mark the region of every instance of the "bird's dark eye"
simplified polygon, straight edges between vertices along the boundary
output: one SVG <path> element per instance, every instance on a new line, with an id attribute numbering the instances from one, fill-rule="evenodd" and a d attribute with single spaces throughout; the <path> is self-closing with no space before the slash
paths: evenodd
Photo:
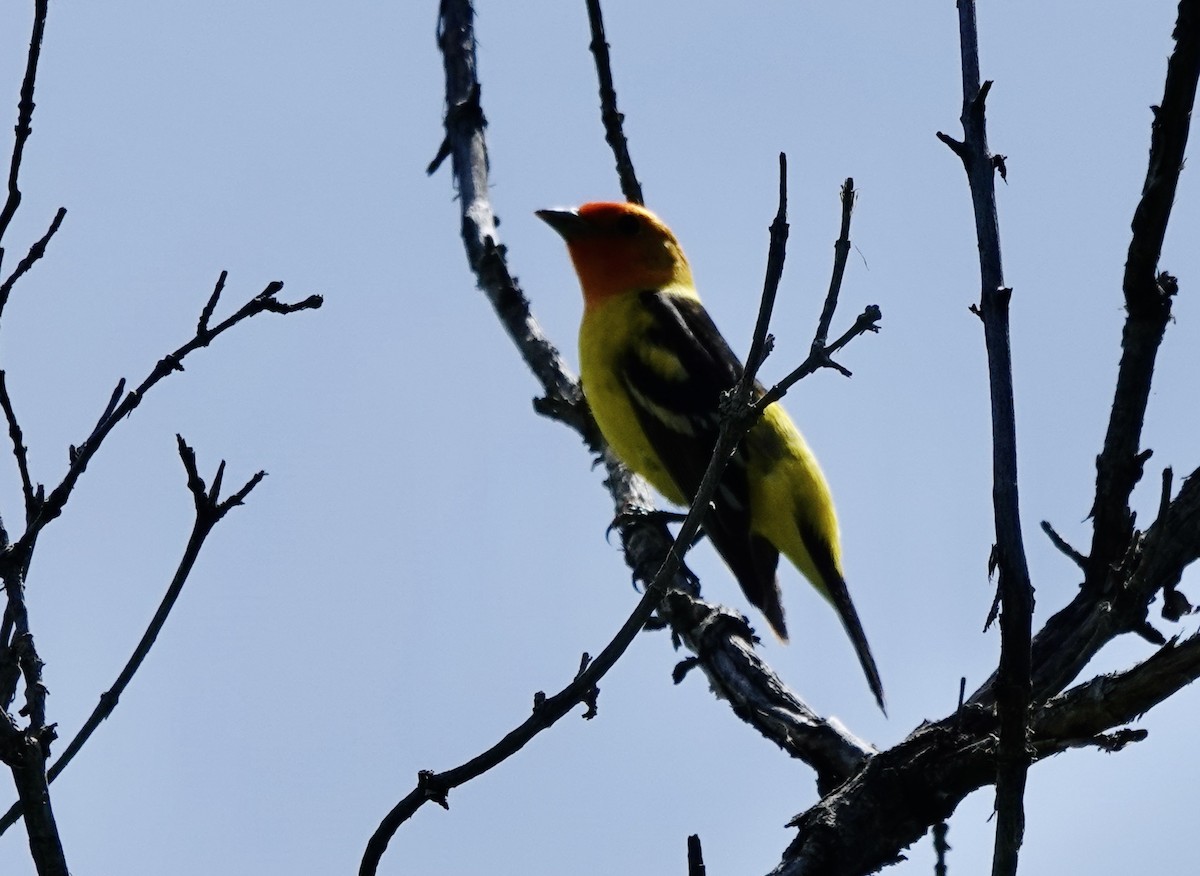
<path id="1" fill-rule="evenodd" d="M 630 237 L 635 236 L 639 233 L 641 226 L 641 222 L 637 216 L 629 214 L 624 214 L 617 219 L 616 228 L 621 235 Z"/>

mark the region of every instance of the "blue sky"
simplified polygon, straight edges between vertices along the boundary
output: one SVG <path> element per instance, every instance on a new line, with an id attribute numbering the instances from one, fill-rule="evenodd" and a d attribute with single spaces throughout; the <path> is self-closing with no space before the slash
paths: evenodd
<path id="1" fill-rule="evenodd" d="M 449 174 L 423 175 L 441 140 L 442 78 L 433 3 L 63 3 L 52 5 L 22 186 L 26 198 L 6 242 L 13 258 L 63 204 L 70 212 L 46 259 L 20 284 L 5 314 L 0 354 L 39 480 L 54 484 L 121 376 L 139 381 L 162 353 L 186 340 L 220 270 L 229 270 L 224 313 L 278 278 L 288 299 L 324 294 L 321 312 L 257 319 L 194 358 L 116 432 L 38 548 L 29 583 L 30 608 L 60 733 L 69 737 L 115 677 L 165 589 L 186 538 L 192 509 L 172 436 L 183 433 L 209 475 L 223 458 L 235 482 L 264 467 L 271 475 L 216 531 L 159 643 L 114 713 L 52 791 L 70 865 L 75 873 L 351 873 L 376 823 L 424 768 L 445 769 L 474 756 L 526 716 L 535 690 L 555 690 L 618 629 L 636 599 L 617 549 L 603 538 L 612 510 L 579 440 L 531 411 L 536 388 L 467 272 Z M 786 402 L 821 460 L 839 503 L 848 578 L 887 686 L 891 717 L 879 716 L 836 619 L 791 569 L 782 579 L 794 644 L 765 643 L 768 660 L 815 707 L 881 747 L 954 708 L 960 675 L 974 688 L 996 664 L 997 634 L 980 632 L 993 594 L 985 573 L 991 534 L 987 390 L 970 204 L 960 164 L 933 132 L 957 133 L 961 97 L 954 3 L 726 4 L 668 2 L 605 7 L 618 94 L 647 200 L 682 239 L 707 306 L 736 349 L 747 347 L 761 286 L 779 150 L 791 159 L 791 243 L 764 378 L 780 377 L 805 354 L 828 279 L 842 179 L 852 175 L 860 192 L 839 326 L 872 302 L 883 309 L 883 333 L 858 340 L 841 357 L 853 380 L 826 371 L 801 383 Z M 1079 576 L 1036 529 L 1043 518 L 1081 547 L 1119 349 L 1121 272 L 1174 23 L 1175 4 L 1012 3 L 980 12 L 992 148 L 1008 156 L 1009 182 L 997 191 L 1007 280 L 1014 289 L 1013 338 L 1024 524 L 1040 622 L 1072 596 Z M 793 834 L 782 824 L 816 800 L 811 774 L 740 723 L 695 674 L 676 688 L 667 636 L 643 635 L 603 683 L 598 720 L 567 719 L 497 770 L 452 794 L 450 813 L 427 806 L 394 840 L 380 873 L 683 872 L 686 834 L 700 833 L 711 873 L 768 872 Z M 562 243 L 532 215 L 536 208 L 620 197 L 600 123 L 583 3 L 479 4 L 480 67 L 500 233 L 540 322 L 573 364 L 580 298 Z M 1022 874 L 1188 870 L 1191 809 L 1195 692 L 1188 690 L 1141 721 L 1150 739 L 1118 755 L 1076 751 L 1033 768 Z M 1145 518 L 1157 504 L 1159 467 L 1196 468 L 1200 191 L 1190 167 L 1183 175 L 1161 265 L 1181 279 L 1147 421 L 1144 443 L 1156 452 L 1134 502 Z M 951 868 L 978 872 L 991 862 L 990 789 L 967 800 L 950 823 Z M 13 120 L 32 4 L 9 2 L 0 15 L 0 104 Z M 729 573 L 704 545 L 691 558 L 708 597 L 747 608 Z M 32 873 L 20 830 L 0 837 L 0 871 Z M 1121 668 L 1152 653 L 1140 640 L 1104 650 L 1089 671 Z M 19 483 L 12 465 L 0 468 L 0 507 L 7 523 L 19 519 Z M 929 873 L 934 856 L 927 838 L 894 873 Z"/>

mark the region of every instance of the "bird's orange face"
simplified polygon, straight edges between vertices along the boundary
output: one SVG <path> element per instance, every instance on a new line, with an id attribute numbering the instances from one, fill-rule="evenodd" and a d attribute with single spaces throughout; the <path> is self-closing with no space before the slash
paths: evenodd
<path id="1" fill-rule="evenodd" d="M 553 227 L 565 240 L 582 288 L 586 306 L 591 307 L 616 295 L 677 285 L 692 286 L 691 272 L 681 247 L 669 228 L 650 211 L 635 204 L 598 202 L 584 205 L 575 210 L 541 210 L 536 214 Z"/>

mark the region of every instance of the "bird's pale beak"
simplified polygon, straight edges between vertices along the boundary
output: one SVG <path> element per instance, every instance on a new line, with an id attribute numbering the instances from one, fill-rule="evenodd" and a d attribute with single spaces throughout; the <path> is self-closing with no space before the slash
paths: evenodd
<path id="1" fill-rule="evenodd" d="M 537 216 L 548 224 L 568 242 L 578 237 L 588 227 L 576 209 L 560 208 L 558 209 L 545 209 L 534 211 Z"/>

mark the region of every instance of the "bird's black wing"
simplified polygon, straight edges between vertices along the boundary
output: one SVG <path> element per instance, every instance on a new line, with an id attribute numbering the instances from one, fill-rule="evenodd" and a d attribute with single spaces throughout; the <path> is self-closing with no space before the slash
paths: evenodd
<path id="1" fill-rule="evenodd" d="M 698 300 L 657 291 L 640 292 L 643 305 L 654 318 L 643 345 L 630 348 L 620 366 L 625 385 L 640 423 L 675 484 L 688 499 L 694 498 L 710 459 L 720 427 L 719 403 L 722 393 L 734 387 L 745 369 Z M 706 534 L 734 574 L 750 601 L 762 610 L 779 636 L 787 639 L 776 575 L 778 552 L 767 540 L 751 535 L 749 493 L 745 452 L 740 449 L 726 468 L 704 524 Z"/>

